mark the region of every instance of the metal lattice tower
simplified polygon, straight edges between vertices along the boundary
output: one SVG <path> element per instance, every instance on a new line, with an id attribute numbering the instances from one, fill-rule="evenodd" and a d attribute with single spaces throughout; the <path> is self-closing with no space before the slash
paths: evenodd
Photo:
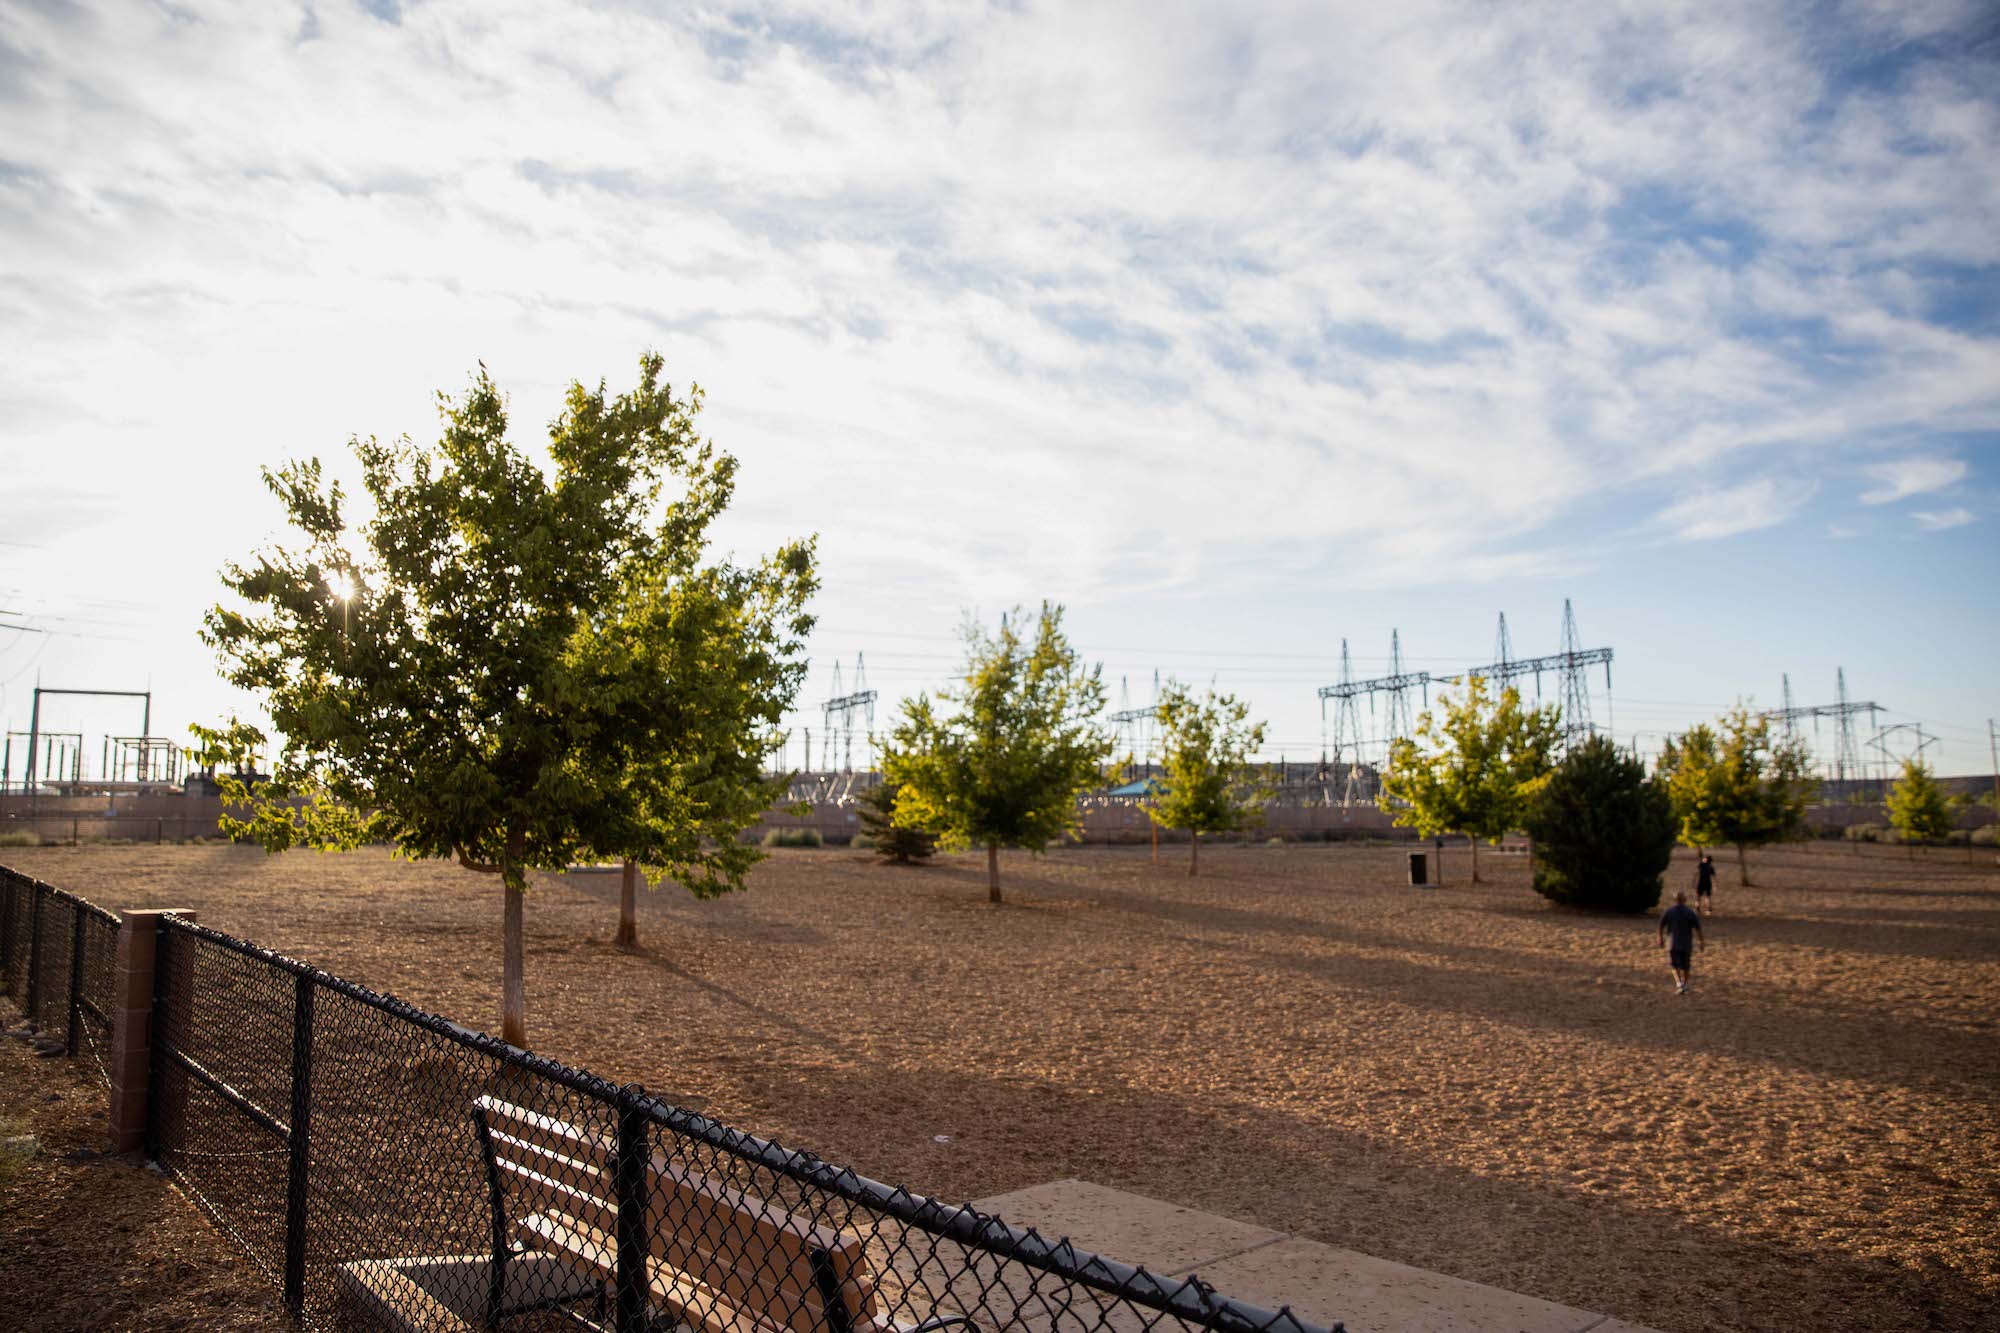
<path id="1" fill-rule="evenodd" d="M 1508 676 L 1508 670 L 1514 658 L 1510 636 L 1504 611 L 1498 612 L 1494 659 L 1494 665 L 1497 669 L 1498 678 L 1504 681 Z M 1539 694 L 1539 678 L 1536 686 Z"/>
<path id="2" fill-rule="evenodd" d="M 1566 740 L 1571 742 L 1594 733 L 1590 710 L 1589 693 L 1582 648 L 1570 599 L 1566 598 L 1564 604 L 1561 655 L 1564 660 L 1561 669 L 1563 722 Z M 1609 686 L 1608 656 L 1606 662 L 1607 690 Z"/>
<path id="3" fill-rule="evenodd" d="M 1837 732 L 1836 749 L 1836 761 L 1837 776 L 1843 780 L 1851 776 L 1863 776 L 1858 737 L 1853 723 L 1854 713 L 1851 708 L 1843 668 L 1837 668 L 1836 717 Z M 1870 720 L 1872 726 L 1873 716 L 1871 711 Z"/>
<path id="4" fill-rule="evenodd" d="M 1153 734 L 1160 692 L 1159 672 L 1155 670 L 1153 690 L 1154 704 L 1136 709 L 1130 705 L 1129 688 L 1126 679 L 1121 677 L 1119 709 L 1107 718 L 1114 728 L 1115 742 L 1114 755 L 1135 771 L 1142 765 L 1150 772 L 1153 744 Z"/>
<path id="5" fill-rule="evenodd" d="M 1368 794 L 1361 790 L 1361 746 L 1363 737 L 1357 693 L 1352 690 L 1354 682 L 1348 641 L 1344 637 L 1341 642 L 1339 692 L 1334 695 L 1333 742 L 1333 773 L 1341 774 L 1341 765 L 1345 764 L 1342 805 L 1353 806 L 1358 792 L 1364 799 Z M 1321 702 L 1324 725 L 1328 696 L 1323 695 Z"/>
<path id="6" fill-rule="evenodd" d="M 1412 688 L 1421 688 L 1424 706 L 1428 706 L 1428 673 L 1405 673 L 1400 646 L 1399 630 L 1392 628 L 1392 638 L 1389 675 L 1374 683 L 1386 697 L 1385 740 L 1389 745 L 1412 734 L 1415 724 L 1409 698 Z M 1371 710 L 1376 690 L 1370 690 Z"/>
<path id="7" fill-rule="evenodd" d="M 1796 744 L 1799 738 L 1796 710 L 1788 673 L 1781 674 L 1782 690 L 1782 707 L 1780 717 L 1785 729 L 1788 744 Z"/>
<path id="8" fill-rule="evenodd" d="M 1868 714 L 1870 728 L 1874 729 L 1876 713 L 1887 710 L 1876 701 L 1851 701 L 1848 696 L 1843 667 L 1837 670 L 1837 702 L 1831 705 L 1797 706 L 1790 702 L 1789 679 L 1785 679 L 1786 706 L 1780 709 L 1763 711 L 1759 716 L 1785 724 L 1789 736 L 1797 736 L 1797 721 L 1809 719 L 1813 722 L 1816 735 L 1820 719 L 1832 719 L 1836 726 L 1836 744 L 1829 775 L 1836 781 L 1865 777 L 1855 719 Z"/>
<path id="9" fill-rule="evenodd" d="M 1541 698 L 1541 677 L 1544 672 L 1556 673 L 1560 681 L 1565 748 L 1581 736 L 1595 733 L 1590 712 L 1588 668 L 1599 665 L 1604 666 L 1607 696 L 1611 686 L 1610 668 L 1614 651 L 1608 647 L 1586 649 L 1581 646 L 1570 599 L 1565 599 L 1562 650 L 1556 654 L 1527 658 L 1512 658 L 1502 618 L 1501 641 L 1502 656 L 1492 663 L 1468 668 L 1464 675 L 1479 676 L 1503 691 L 1511 680 L 1533 676 L 1537 700 Z"/>
<path id="10" fill-rule="evenodd" d="M 1868 742 L 1868 746 L 1880 756 L 1882 781 L 1887 782 L 1910 761 L 1922 762 L 1929 747 L 1939 742 L 1939 737 L 1926 733 L 1921 723 L 1899 723 L 1878 729 Z"/>
<path id="11" fill-rule="evenodd" d="M 872 745 L 877 692 L 866 687 L 864 654 L 858 653 L 853 691 L 843 692 L 840 663 L 835 662 L 831 688 L 832 694 L 823 705 L 823 733 L 822 750 L 825 763 L 830 770 L 838 753 L 840 771 L 852 773 L 852 746 L 857 718 L 863 721 L 864 744 Z"/>

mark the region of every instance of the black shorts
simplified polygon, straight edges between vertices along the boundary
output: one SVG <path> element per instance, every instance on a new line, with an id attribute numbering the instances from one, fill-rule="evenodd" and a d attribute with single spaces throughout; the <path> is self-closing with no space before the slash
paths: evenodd
<path id="1" fill-rule="evenodd" d="M 1692 950 L 1669 950 L 1671 969 L 1686 971 L 1691 969 Z"/>
<path id="2" fill-rule="evenodd" d="M 1697 899 L 1704 898 L 1712 897 L 1712 885 L 1699 885 L 1697 888 Z"/>

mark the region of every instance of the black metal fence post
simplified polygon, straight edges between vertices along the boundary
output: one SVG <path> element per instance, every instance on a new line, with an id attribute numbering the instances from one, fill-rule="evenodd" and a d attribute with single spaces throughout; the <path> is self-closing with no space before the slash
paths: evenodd
<path id="1" fill-rule="evenodd" d="M 18 886 L 12 874 L 0 875 L 0 989 L 11 989 L 11 977 L 15 946 L 14 914 Z"/>
<path id="2" fill-rule="evenodd" d="M 615 1330 L 619 1333 L 646 1333 L 648 1300 L 647 1167 L 649 1160 L 649 1117 L 644 1113 L 644 1092 L 633 1084 L 619 1090 L 615 1179 L 616 1207 L 616 1255 Z"/>
<path id="3" fill-rule="evenodd" d="M 65 1042 L 65 1055 L 72 1057 L 78 1054 L 82 1000 L 85 947 L 85 914 L 79 905 L 71 903 L 72 929 L 71 954 L 68 984 L 67 1023 Z"/>
<path id="4" fill-rule="evenodd" d="M 289 1153 L 286 1205 L 284 1304 L 295 1317 L 303 1313 L 308 1211 L 308 1169 L 310 1146 L 313 1019 L 315 984 L 312 974 L 301 971 L 295 978 L 295 1005 L 292 1046 L 291 1097 L 288 1144 Z"/>
<path id="5" fill-rule="evenodd" d="M 31 889 L 31 917 L 29 963 L 24 1012 L 30 1027 L 38 1027 L 38 1013 L 40 996 L 43 923 L 43 904 L 46 886 L 36 880 Z"/>

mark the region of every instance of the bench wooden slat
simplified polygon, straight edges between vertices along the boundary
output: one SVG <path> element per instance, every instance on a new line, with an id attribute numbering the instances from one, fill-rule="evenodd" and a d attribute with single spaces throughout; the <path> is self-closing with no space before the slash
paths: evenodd
<path id="1" fill-rule="evenodd" d="M 768 1263 L 760 1267 L 693 1249 L 669 1233 L 655 1228 L 650 1239 L 650 1256 L 707 1289 L 720 1290 L 731 1302 L 762 1311 L 798 1333 L 824 1333 L 823 1301 L 808 1272 L 806 1285 L 798 1284 L 791 1269 L 773 1270 Z M 615 1236 L 618 1212 L 613 1204 L 501 1156 L 496 1165 L 514 1181 L 519 1192 L 531 1200 L 534 1211 L 573 1229 L 581 1228 L 606 1238 Z M 606 1263 L 615 1264 L 615 1245 Z"/>
<path id="2" fill-rule="evenodd" d="M 784 1209 L 676 1165 L 655 1152 L 649 1164 L 650 1253 L 704 1291 L 723 1291 L 797 1333 L 823 1333 L 823 1303 L 810 1266 L 813 1251 L 823 1252 L 832 1264 L 850 1320 L 861 1327 L 878 1322 L 875 1277 L 862 1240 L 806 1221 Z M 539 1210 L 559 1214 L 610 1235 L 615 1233 L 616 1206 L 600 1196 L 612 1191 L 614 1148 L 576 1126 L 487 1096 L 477 1102 L 489 1118 L 498 1165 L 527 1189 Z"/>
<path id="3" fill-rule="evenodd" d="M 653 1301 L 669 1314 L 708 1333 L 788 1333 L 787 1325 L 775 1324 L 730 1301 L 692 1276 L 669 1268 L 656 1268 L 648 1275 Z M 549 1249 L 578 1261 L 605 1282 L 615 1282 L 616 1246 L 612 1236 L 563 1217 L 539 1215 L 522 1219 L 520 1228 Z"/>

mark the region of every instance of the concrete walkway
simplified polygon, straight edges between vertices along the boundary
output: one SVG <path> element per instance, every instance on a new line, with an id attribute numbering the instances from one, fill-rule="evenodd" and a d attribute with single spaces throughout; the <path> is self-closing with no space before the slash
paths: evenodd
<path id="1" fill-rule="evenodd" d="M 1077 1246 L 1169 1276 L 1199 1275 L 1223 1294 L 1274 1310 L 1288 1304 L 1302 1318 L 1329 1328 L 1340 1322 L 1352 1333 L 1655 1333 L 1637 1324 L 1383 1260 L 1165 1202 L 1069 1178 L 978 1201 L 975 1206 L 1017 1226 L 1032 1227 L 1051 1239 L 1067 1237 Z"/>

